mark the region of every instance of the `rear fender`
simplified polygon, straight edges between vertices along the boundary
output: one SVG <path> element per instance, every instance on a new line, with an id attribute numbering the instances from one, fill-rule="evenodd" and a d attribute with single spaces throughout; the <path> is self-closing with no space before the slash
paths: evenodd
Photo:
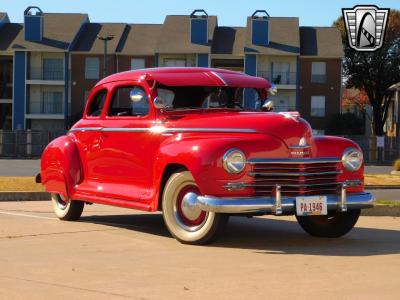
<path id="1" fill-rule="evenodd" d="M 52 141 L 46 148 L 43 153 L 41 160 L 41 180 L 47 192 L 52 193 L 58 193 L 69 199 L 74 192 L 76 185 L 80 183 L 82 179 L 82 168 L 78 149 L 72 136 L 62 136 Z"/>

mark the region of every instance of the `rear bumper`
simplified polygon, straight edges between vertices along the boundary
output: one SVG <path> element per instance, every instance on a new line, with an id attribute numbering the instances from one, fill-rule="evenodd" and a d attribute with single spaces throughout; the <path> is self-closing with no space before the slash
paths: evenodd
<path id="1" fill-rule="evenodd" d="M 185 196 L 187 198 L 187 202 L 205 211 L 220 213 L 240 214 L 255 213 L 273 214 L 277 215 L 284 214 L 295 214 L 296 210 L 296 197 L 281 197 L 279 193 L 277 193 L 276 197 L 252 197 L 230 198 L 222 198 L 210 196 L 200 196 L 194 193 L 190 193 Z M 351 193 L 342 192 L 341 195 L 326 195 L 327 201 L 328 211 L 335 211 L 344 212 L 350 209 L 358 209 L 371 208 L 376 198 L 370 193 Z"/>

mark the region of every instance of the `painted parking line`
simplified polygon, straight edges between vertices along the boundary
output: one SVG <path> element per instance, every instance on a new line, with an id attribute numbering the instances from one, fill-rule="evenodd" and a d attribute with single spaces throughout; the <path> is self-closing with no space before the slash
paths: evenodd
<path id="1" fill-rule="evenodd" d="M 53 220 L 57 220 L 57 218 L 53 217 L 40 216 L 34 215 L 24 214 L 20 213 L 16 213 L 5 211 L 0 210 L 0 214 L 15 216 L 21 217 L 25 217 L 41 219 Z"/>

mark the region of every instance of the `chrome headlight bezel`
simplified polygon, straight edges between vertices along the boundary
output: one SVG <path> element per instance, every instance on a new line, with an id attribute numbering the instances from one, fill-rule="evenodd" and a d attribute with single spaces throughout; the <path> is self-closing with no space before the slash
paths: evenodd
<path id="1" fill-rule="evenodd" d="M 363 164 L 363 153 L 356 148 L 352 147 L 350 147 L 345 149 L 342 156 L 342 163 L 346 170 L 350 171 L 351 172 L 355 172 L 359 170 Z"/>
<path id="2" fill-rule="evenodd" d="M 229 173 L 234 174 L 238 174 L 242 172 L 245 168 L 246 164 L 246 158 L 243 152 L 240 150 L 236 148 L 232 148 L 225 152 L 225 153 L 222 160 L 223 162 L 223 168 Z"/>

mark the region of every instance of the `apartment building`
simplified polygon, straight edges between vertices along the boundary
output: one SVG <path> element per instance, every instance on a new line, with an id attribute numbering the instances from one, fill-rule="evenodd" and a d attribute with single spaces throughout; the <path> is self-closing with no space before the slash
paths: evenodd
<path id="1" fill-rule="evenodd" d="M 299 103 L 298 108 L 302 116 L 309 121 L 313 128 L 315 133 L 320 134 L 324 134 L 328 123 L 332 117 L 341 113 L 341 86 L 342 80 L 341 76 L 342 70 L 342 62 L 343 52 L 340 33 L 336 28 L 328 27 L 300 27 L 301 51 L 299 58 Z"/>
<path id="2" fill-rule="evenodd" d="M 71 109 L 70 113 L 71 119 L 70 125 L 80 119 L 87 98 L 90 91 L 97 82 L 102 78 L 118 71 L 116 53 L 126 28 L 126 24 L 118 23 L 85 23 L 74 45 L 71 49 Z M 104 61 L 104 51 L 105 43 L 107 43 L 107 52 L 106 61 Z M 100 40 L 108 37 L 109 41 Z"/>
<path id="3" fill-rule="evenodd" d="M 288 18 L 270 17 L 265 10 L 260 10 L 255 12 L 252 16 L 247 18 L 246 37 L 246 43 L 244 48 L 245 58 L 245 73 L 266 78 L 277 86 L 279 93 L 271 98 L 274 102 L 276 111 L 281 111 L 296 110 L 297 106 L 298 59 L 300 52 L 299 18 Z M 256 108 L 255 98 L 248 94 L 245 100 L 246 106 Z"/>
<path id="4" fill-rule="evenodd" d="M 156 65 L 162 67 L 208 67 L 210 59 L 211 46 L 215 29 L 217 25 L 217 16 L 209 16 L 204 10 L 194 10 L 190 16 L 167 16 L 162 26 L 156 46 L 155 50 L 156 60 Z"/>
<path id="5" fill-rule="evenodd" d="M 195 10 L 189 15 L 168 15 L 162 24 L 93 23 L 86 14 L 57 14 L 45 13 L 35 7 L 29 7 L 25 12 L 24 24 L 12 24 L 5 13 L 0 14 L 0 33 L 7 27 L 7 34 L 0 34 L 0 126 L 14 129 L 53 130 L 69 128 L 81 115 L 89 92 L 99 79 L 111 73 L 150 67 L 214 67 L 241 71 L 251 75 L 267 78 L 278 87 L 278 94 L 271 97 L 274 101 L 276 111 L 299 110 L 319 133 L 323 133 L 328 119 L 340 111 L 341 58 L 343 54 L 339 32 L 334 28 L 300 27 L 298 17 L 270 17 L 265 10 L 258 10 L 248 17 L 245 27 L 219 26 L 217 16 L 208 15 L 205 10 Z M 259 104 L 256 93 L 246 90 L 243 96 L 243 105 L 256 110 Z M 98 37 L 111 37 L 106 46 L 106 70 L 104 63 L 105 42 Z"/>

